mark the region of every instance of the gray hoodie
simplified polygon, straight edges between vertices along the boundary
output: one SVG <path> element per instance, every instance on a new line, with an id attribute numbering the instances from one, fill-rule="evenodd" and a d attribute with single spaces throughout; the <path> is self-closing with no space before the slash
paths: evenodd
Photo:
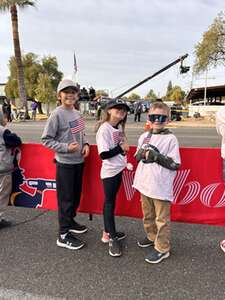
<path id="1" fill-rule="evenodd" d="M 15 157 L 14 148 L 20 145 L 21 144 L 21 140 L 17 135 L 13 133 L 3 126 L 3 114 L 1 110 L 0 111 L 0 174 L 9 174 L 13 171 L 14 167 L 14 161 Z"/>
<path id="2" fill-rule="evenodd" d="M 54 110 L 49 118 L 45 127 L 41 138 L 43 145 L 55 151 L 55 157 L 57 162 L 67 164 L 78 164 L 84 161 L 83 157 L 81 153 L 84 144 L 88 143 L 85 135 L 84 128 L 84 121 L 81 115 L 78 110 L 72 109 L 67 109 L 62 106 L 59 106 Z M 81 150 L 73 153 L 68 152 L 68 145 L 73 142 L 78 142 Z"/>

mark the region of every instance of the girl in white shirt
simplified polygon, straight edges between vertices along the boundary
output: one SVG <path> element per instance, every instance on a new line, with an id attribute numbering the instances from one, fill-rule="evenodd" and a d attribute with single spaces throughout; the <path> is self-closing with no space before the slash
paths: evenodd
<path id="1" fill-rule="evenodd" d="M 125 238 L 125 234 L 121 232 L 117 232 L 115 228 L 115 220 L 114 213 L 117 193 L 120 187 L 122 179 L 122 171 L 127 165 L 126 153 L 129 151 L 129 146 L 127 143 L 124 131 L 127 115 L 129 108 L 124 102 L 118 99 L 119 100 L 111 100 L 107 103 L 102 121 L 99 122 L 97 126 L 97 133 L 96 137 L 98 152 L 102 161 L 102 165 L 100 177 L 102 179 L 104 191 L 104 206 L 103 210 L 104 222 L 104 230 L 102 240 L 105 243 L 109 242 L 109 254 L 112 256 L 122 256 L 120 241 Z"/>

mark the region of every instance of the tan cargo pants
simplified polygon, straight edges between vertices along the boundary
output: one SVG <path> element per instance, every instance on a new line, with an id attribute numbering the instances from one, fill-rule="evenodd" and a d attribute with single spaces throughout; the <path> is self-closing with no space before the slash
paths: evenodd
<path id="1" fill-rule="evenodd" d="M 170 249 L 170 202 L 162 200 L 154 199 L 141 194 L 141 199 L 143 214 L 143 221 L 144 229 L 146 233 L 149 240 L 154 241 L 154 246 L 156 250 L 162 253 L 168 252 Z"/>
<path id="2" fill-rule="evenodd" d="M 10 195 L 12 190 L 12 175 L 10 174 L 6 174 L 8 175 L 0 175 L 0 218 L 3 213 L 4 209 L 8 206 L 9 200 Z"/>

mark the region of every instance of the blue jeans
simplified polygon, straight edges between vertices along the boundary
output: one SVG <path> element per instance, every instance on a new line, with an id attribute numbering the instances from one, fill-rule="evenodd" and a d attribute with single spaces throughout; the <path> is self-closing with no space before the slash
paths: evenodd
<path id="1" fill-rule="evenodd" d="M 225 159 L 223 159 L 223 179 L 225 183 Z"/>

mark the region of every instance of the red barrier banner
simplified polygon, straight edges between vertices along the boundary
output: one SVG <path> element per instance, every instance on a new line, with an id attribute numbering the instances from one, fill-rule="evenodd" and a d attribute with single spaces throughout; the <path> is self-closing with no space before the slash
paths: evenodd
<path id="1" fill-rule="evenodd" d="M 171 207 L 171 220 L 174 221 L 225 226 L 225 192 L 224 183 L 222 177 L 222 160 L 220 156 L 220 149 L 202 148 L 180 148 L 182 167 L 177 173 L 174 183 L 174 201 Z M 21 155 L 19 163 L 19 168 L 13 173 L 13 192 L 10 199 L 12 205 L 27 207 L 43 208 L 57 211 L 55 171 L 55 165 L 53 161 L 54 153 L 39 144 L 26 144 L 21 146 Z M 96 146 L 92 144 L 90 156 L 86 159 L 84 172 L 82 196 L 79 211 L 88 213 L 101 214 L 103 206 L 103 189 L 100 177 L 101 162 L 98 156 Z M 116 215 L 142 218 L 139 192 L 132 188 L 132 184 L 137 164 L 134 158 L 136 147 L 131 147 L 128 157 L 128 161 L 134 165 L 134 171 L 124 169 L 122 184 L 118 196 L 116 210 Z"/>

